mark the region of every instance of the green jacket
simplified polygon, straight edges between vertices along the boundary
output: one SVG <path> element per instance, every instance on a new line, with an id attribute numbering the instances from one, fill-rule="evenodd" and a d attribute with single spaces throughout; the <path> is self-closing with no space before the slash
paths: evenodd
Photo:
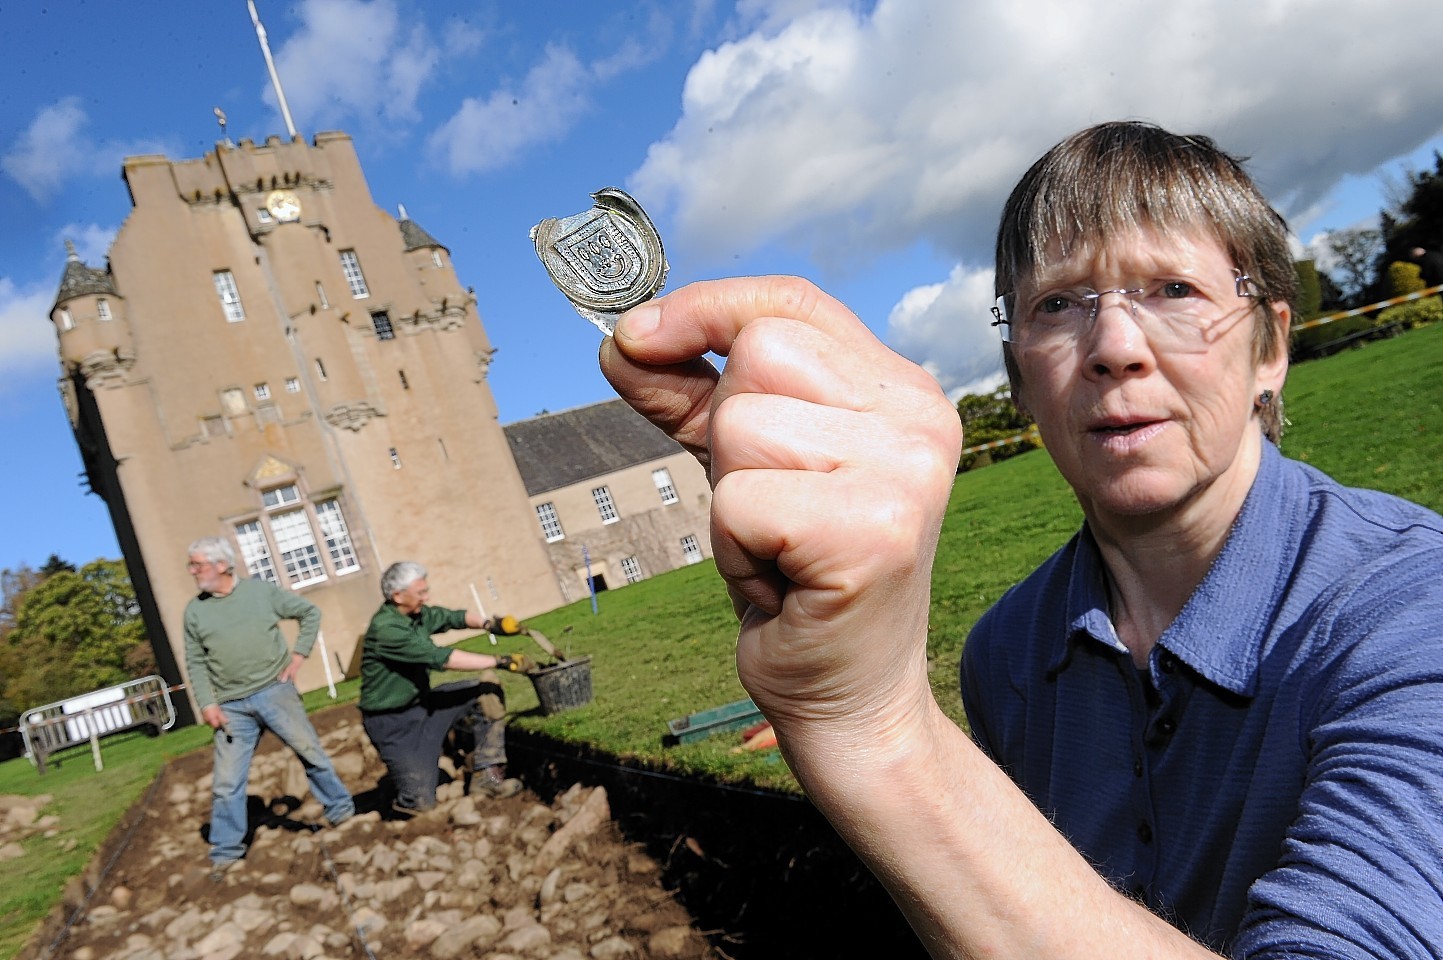
<path id="1" fill-rule="evenodd" d="M 223 596 L 203 592 L 189 602 L 184 613 L 185 654 L 191 689 L 200 708 L 244 698 L 274 682 L 291 657 L 291 651 L 278 623 L 283 619 L 295 619 L 301 624 L 294 652 L 307 657 L 315 642 L 321 621 L 321 609 L 299 595 L 268 582 L 255 579 L 238 579 L 232 592 Z"/>
<path id="2" fill-rule="evenodd" d="M 431 641 L 432 634 L 466 627 L 466 611 L 424 605 L 413 617 L 400 612 L 393 602 L 386 601 L 372 618 L 364 638 L 361 671 L 362 680 L 359 706 L 362 711 L 395 710 L 415 705 L 430 688 L 430 670 L 442 668 L 452 651 Z"/>

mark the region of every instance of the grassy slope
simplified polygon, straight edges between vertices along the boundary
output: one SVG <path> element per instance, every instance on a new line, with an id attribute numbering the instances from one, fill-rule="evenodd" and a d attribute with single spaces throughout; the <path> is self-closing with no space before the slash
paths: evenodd
<path id="1" fill-rule="evenodd" d="M 744 697 L 731 660 L 736 626 L 713 565 L 709 561 L 600 596 L 597 615 L 585 600 L 530 621 L 570 655 L 591 654 L 595 700 L 591 707 L 550 717 L 519 716 L 515 724 L 677 771 L 794 790 L 795 786 L 774 753 L 733 755 L 730 736 L 672 748 L 660 745 L 668 719 Z M 1348 484 L 1381 488 L 1443 511 L 1443 391 L 1435 372 L 1443 367 L 1443 326 L 1435 326 L 1293 369 L 1286 394 L 1293 423 L 1284 441 L 1285 453 L 1320 467 Z M 959 477 L 949 508 L 934 574 L 933 615 L 929 643 L 934 689 L 951 716 L 962 717 L 956 689 L 957 658 L 970 625 L 1003 591 L 1070 536 L 1081 518 L 1077 506 L 1045 453 L 1035 452 Z M 28 857 L 5 865 L 5 882 L 0 890 L 0 958 L 12 954 L 166 759 L 209 742 L 205 732 L 192 728 L 152 740 L 137 736 L 105 741 L 105 772 L 94 772 L 87 753 L 78 753 L 41 779 L 23 759 L 0 764 L 0 793 L 53 794 L 56 800 L 45 812 L 61 815 L 61 834 L 27 841 Z M 507 678 L 512 711 L 526 712 L 538 703 L 528 682 Z M 493 648 L 484 637 L 463 643 L 470 650 L 538 652 L 526 641 L 510 638 Z M 340 702 L 355 700 L 357 683 L 351 680 L 340 686 Z M 333 702 L 320 690 L 305 697 L 312 709 Z M 74 851 L 61 849 L 73 837 Z"/>

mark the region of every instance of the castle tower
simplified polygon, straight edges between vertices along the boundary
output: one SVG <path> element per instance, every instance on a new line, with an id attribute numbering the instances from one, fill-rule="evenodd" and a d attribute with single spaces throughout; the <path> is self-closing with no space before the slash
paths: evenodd
<path id="1" fill-rule="evenodd" d="M 86 266 L 71 251 L 52 313 L 63 371 L 61 390 L 92 488 L 107 501 L 163 675 L 176 682 L 183 674 L 182 610 L 196 590 L 184 567 L 186 546 L 203 535 L 229 537 L 248 573 L 289 586 L 320 606 L 332 673 L 353 673 L 365 625 L 379 603 L 378 575 L 392 561 L 411 558 L 427 565 L 436 602 L 528 616 L 564 601 L 486 378 L 493 354 L 470 292 L 456 279 L 447 248 L 403 214 L 399 222 L 374 204 L 349 136 L 323 132 L 313 140 L 222 143 L 201 159 L 131 156 L 123 166 L 133 205 L 110 250 L 108 270 Z M 323 657 L 312 655 L 298 680 L 303 690 L 325 684 Z"/>

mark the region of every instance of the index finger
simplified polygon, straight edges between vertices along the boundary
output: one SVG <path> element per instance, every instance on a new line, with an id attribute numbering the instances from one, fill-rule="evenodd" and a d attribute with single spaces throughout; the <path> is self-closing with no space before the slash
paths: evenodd
<path id="1" fill-rule="evenodd" d="M 618 319 L 614 335 L 616 348 L 631 361 L 649 366 L 682 363 L 712 353 L 727 357 L 741 330 L 756 320 L 767 318 L 791 319 L 813 326 L 839 341 L 840 347 L 858 349 L 879 343 L 874 335 L 847 307 L 805 279 L 789 276 L 768 276 L 697 282 L 635 308 Z"/>

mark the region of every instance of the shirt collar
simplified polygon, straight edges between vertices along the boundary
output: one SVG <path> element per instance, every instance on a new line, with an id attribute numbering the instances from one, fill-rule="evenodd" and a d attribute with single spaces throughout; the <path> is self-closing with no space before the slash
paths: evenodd
<path id="1" fill-rule="evenodd" d="M 1251 697 L 1256 693 L 1258 666 L 1262 647 L 1271 630 L 1277 594 L 1285 586 L 1280 572 L 1295 547 L 1305 496 L 1289 487 L 1301 481 L 1284 469 L 1283 457 L 1271 442 L 1263 442 L 1258 473 L 1220 553 L 1174 622 L 1158 642 L 1205 679 L 1233 693 Z M 1086 637 L 1122 654 L 1128 652 L 1117 636 L 1110 617 L 1101 556 L 1085 525 L 1077 539 L 1067 590 L 1067 636 L 1047 669 L 1054 675 L 1067 668 L 1074 644 Z"/>

